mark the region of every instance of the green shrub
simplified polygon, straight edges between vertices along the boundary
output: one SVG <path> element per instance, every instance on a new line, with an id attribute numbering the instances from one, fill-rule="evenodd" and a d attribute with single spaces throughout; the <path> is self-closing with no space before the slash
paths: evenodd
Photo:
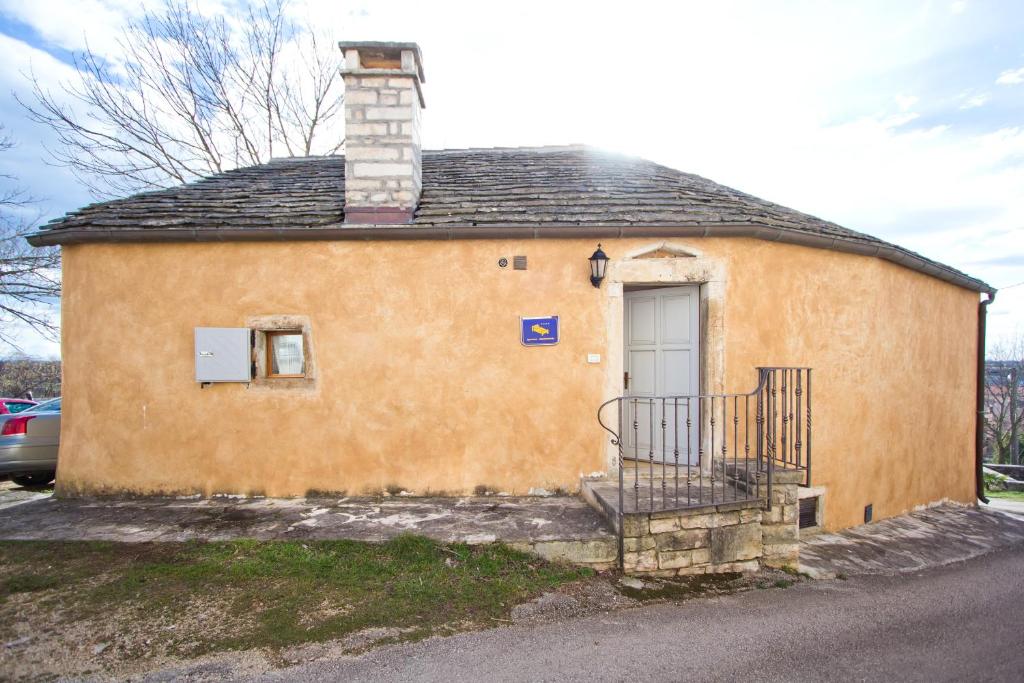
<path id="1" fill-rule="evenodd" d="M 983 471 L 984 482 L 986 490 L 993 491 L 1001 491 L 1006 489 L 1006 481 L 1010 478 L 1006 476 L 988 468 L 984 468 Z"/>

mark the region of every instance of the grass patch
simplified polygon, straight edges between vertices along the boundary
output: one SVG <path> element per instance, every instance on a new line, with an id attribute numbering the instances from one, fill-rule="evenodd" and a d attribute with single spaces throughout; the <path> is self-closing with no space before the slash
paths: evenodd
<path id="1" fill-rule="evenodd" d="M 0 585 L 0 599 L 4 599 L 8 596 L 18 593 L 34 592 L 53 588 L 59 585 L 59 581 L 58 577 L 48 574 L 15 574 L 4 579 Z"/>
<path id="2" fill-rule="evenodd" d="M 168 654 L 193 655 L 211 651 L 260 647 L 280 648 L 302 643 L 340 638 L 368 628 L 388 628 L 409 639 L 504 618 L 516 604 L 565 583 L 593 575 L 590 570 L 549 563 L 499 544 L 476 546 L 438 543 L 419 536 L 401 536 L 381 545 L 349 541 L 253 541 L 169 543 L 0 542 L 0 621 L 15 619 L 12 596 L 30 592 L 39 597 L 33 609 L 52 607 L 55 621 L 109 620 L 115 610 L 130 628 L 165 638 Z"/>
<path id="3" fill-rule="evenodd" d="M 1004 500 L 1008 500 L 1020 502 L 1024 502 L 1024 491 L 1014 491 L 998 490 L 1000 491 L 986 490 L 986 497 Z"/>

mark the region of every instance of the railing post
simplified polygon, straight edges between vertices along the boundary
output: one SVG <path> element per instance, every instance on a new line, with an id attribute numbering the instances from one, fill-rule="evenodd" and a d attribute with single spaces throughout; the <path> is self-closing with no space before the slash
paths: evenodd
<path id="1" fill-rule="evenodd" d="M 654 398 L 650 398 L 648 402 L 649 438 L 649 452 L 648 456 L 649 462 L 649 503 L 650 511 L 654 512 L 654 449 L 655 445 L 654 410 Z"/>
<path id="2" fill-rule="evenodd" d="M 617 450 L 618 456 L 618 498 L 617 521 L 617 549 L 619 566 L 620 570 L 624 570 L 624 458 L 624 454 L 620 436 Z M 617 402 L 619 407 L 618 412 L 618 434 L 623 435 L 623 419 L 624 403 L 620 398 Z"/>
<path id="3" fill-rule="evenodd" d="M 715 406 L 715 395 L 710 396 L 710 405 L 709 409 L 711 434 L 709 447 L 710 459 L 709 463 L 710 473 L 710 485 L 711 503 L 715 503 L 715 484 L 716 480 L 715 473 L 715 435 L 716 431 Z"/>
<path id="4" fill-rule="evenodd" d="M 634 463 L 634 505 L 635 511 L 639 512 L 639 462 L 638 439 L 638 413 L 639 409 L 638 404 L 638 399 L 634 398 L 632 401 L 632 425 L 633 433 Z"/>
<path id="5" fill-rule="evenodd" d="M 678 396 L 673 401 L 674 406 L 673 415 L 673 440 L 674 472 L 674 498 L 676 506 L 678 507 L 679 501 L 679 447 L 678 443 L 679 437 L 679 425 L 678 402 Z"/>
<path id="6" fill-rule="evenodd" d="M 801 468 L 803 464 L 801 451 L 803 443 L 801 427 L 802 423 L 801 403 L 802 395 L 802 369 L 798 368 L 796 371 L 795 404 L 795 427 L 794 431 L 795 437 L 795 450 L 796 464 L 797 468 Z"/>
<path id="7" fill-rule="evenodd" d="M 738 477 L 738 454 L 739 450 L 738 445 L 739 408 L 738 401 L 738 396 L 733 396 L 733 428 L 734 432 L 733 447 L 733 470 L 734 492 L 733 490 L 734 499 L 739 498 L 736 494 L 735 483 Z"/>
<path id="8" fill-rule="evenodd" d="M 687 488 L 686 492 L 687 498 L 687 505 L 689 505 L 691 500 L 692 456 L 692 408 L 691 397 L 686 397 L 686 448 L 687 470 Z M 699 463 L 698 465 L 698 477 L 700 476 Z"/>
<path id="9" fill-rule="evenodd" d="M 775 460 L 777 456 L 777 420 L 778 416 L 777 401 L 777 369 L 773 368 L 770 372 L 770 384 L 769 407 L 768 449 L 767 462 L 768 467 L 767 480 L 767 509 L 770 511 L 772 507 L 771 495 L 772 491 L 773 471 Z"/>
<path id="10" fill-rule="evenodd" d="M 756 453 L 758 472 L 762 469 L 764 465 L 764 396 L 766 391 L 767 371 L 762 368 L 759 372 L 756 409 Z"/>
<path id="11" fill-rule="evenodd" d="M 746 497 L 750 498 L 750 433 L 749 435 L 750 427 L 749 395 L 744 397 L 744 414 L 745 442 L 744 449 L 745 457 L 744 482 L 746 489 Z"/>
<path id="12" fill-rule="evenodd" d="M 806 478 L 805 482 L 808 487 L 811 485 L 811 456 L 812 428 L 811 405 L 812 398 L 811 383 L 811 377 L 812 369 L 807 367 L 806 398 L 806 449 L 805 453 L 806 469 Z"/>
<path id="13" fill-rule="evenodd" d="M 778 452 L 779 458 L 783 463 L 788 462 L 789 457 L 787 436 L 788 418 L 788 403 L 789 397 L 787 383 L 788 369 L 782 368 L 782 375 L 781 398 L 782 407 L 781 422 L 781 450 Z"/>
<path id="14" fill-rule="evenodd" d="M 666 430 L 667 426 L 666 415 L 666 400 L 663 396 L 661 400 L 661 440 L 659 449 L 660 453 L 662 467 L 661 468 L 661 483 L 662 505 L 664 508 L 666 497 L 667 473 L 666 450 Z"/>
<path id="15" fill-rule="evenodd" d="M 698 451 L 698 503 L 703 505 L 704 481 L 704 472 L 703 468 L 704 462 L 704 443 L 702 426 L 703 414 L 703 397 L 696 397 L 697 403 L 697 429 Z"/>

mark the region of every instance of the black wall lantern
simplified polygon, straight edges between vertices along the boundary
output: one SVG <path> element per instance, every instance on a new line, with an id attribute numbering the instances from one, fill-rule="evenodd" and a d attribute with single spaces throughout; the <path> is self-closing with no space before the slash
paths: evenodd
<path id="1" fill-rule="evenodd" d="M 589 259 L 591 271 L 591 282 L 595 288 L 599 288 L 601 283 L 605 276 L 606 268 L 609 258 L 603 251 L 599 243 L 596 250 Z"/>

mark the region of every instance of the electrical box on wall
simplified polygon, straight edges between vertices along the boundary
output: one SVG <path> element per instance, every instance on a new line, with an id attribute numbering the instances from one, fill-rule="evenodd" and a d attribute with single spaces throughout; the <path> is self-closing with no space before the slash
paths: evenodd
<path id="1" fill-rule="evenodd" d="M 195 328 L 195 380 L 200 383 L 221 382 L 250 382 L 251 355 L 250 344 L 250 331 L 246 328 Z"/>

